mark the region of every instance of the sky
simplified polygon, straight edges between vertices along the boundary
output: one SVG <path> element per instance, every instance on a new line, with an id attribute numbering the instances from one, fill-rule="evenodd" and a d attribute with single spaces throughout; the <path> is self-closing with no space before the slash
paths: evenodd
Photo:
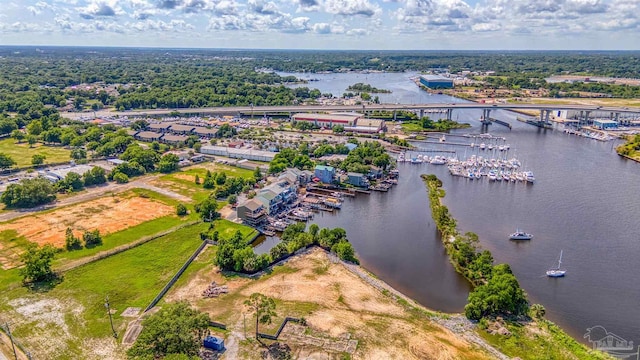
<path id="1" fill-rule="evenodd" d="M 640 50 L 640 0 L 0 0 L 0 45 L 120 46 L 147 47 L 309 49 L 341 49 L 484 50 Z"/>

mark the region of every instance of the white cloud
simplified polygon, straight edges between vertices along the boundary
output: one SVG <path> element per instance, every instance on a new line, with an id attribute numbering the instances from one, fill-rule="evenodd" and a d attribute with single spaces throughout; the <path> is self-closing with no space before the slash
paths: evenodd
<path id="1" fill-rule="evenodd" d="M 323 6 L 324 11 L 331 14 L 347 16 L 360 15 L 370 17 L 381 13 L 380 5 L 372 3 L 367 0 L 325 0 Z"/>
<path id="2" fill-rule="evenodd" d="M 183 39 L 197 42 L 202 36 L 217 39 L 230 39 L 232 46 L 236 46 L 238 37 L 233 32 L 240 32 L 247 43 L 268 47 L 283 42 L 288 48 L 297 43 L 304 47 L 312 46 L 309 41 L 320 41 L 326 46 L 337 44 L 360 44 L 366 48 L 373 46 L 388 46 L 393 49 L 404 39 L 414 39 L 404 45 L 421 47 L 420 40 L 441 41 L 449 47 L 458 39 L 463 43 L 481 47 L 485 44 L 497 44 L 501 47 L 508 42 L 524 47 L 530 44 L 564 44 L 569 47 L 591 48 L 593 39 L 600 39 L 600 44 L 609 44 L 608 39 L 614 37 L 623 48 L 640 47 L 640 0 L 11 0 L 0 10 L 1 31 L 26 43 L 40 42 L 41 37 L 32 37 L 30 33 L 51 33 L 71 43 L 89 33 L 114 34 L 103 37 L 124 45 L 132 41 L 146 43 L 150 41 L 136 39 L 151 39 L 158 43 L 162 33 L 193 33 L 193 36 L 180 35 Z M 283 35 L 260 37 L 259 33 Z"/>

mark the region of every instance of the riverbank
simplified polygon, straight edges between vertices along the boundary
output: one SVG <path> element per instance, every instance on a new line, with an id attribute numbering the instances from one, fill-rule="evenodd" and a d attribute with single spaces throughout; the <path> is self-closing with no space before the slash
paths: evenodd
<path id="1" fill-rule="evenodd" d="M 259 327 L 261 332 L 273 333 L 286 316 L 304 318 L 307 325 L 287 325 L 279 341 L 287 344 L 296 358 L 323 358 L 382 359 L 392 358 L 413 359 L 436 358 L 475 359 L 508 359 L 474 332 L 474 325 L 461 315 L 451 315 L 434 312 L 418 304 L 359 266 L 343 262 L 324 250 L 315 247 L 304 251 L 271 268 L 261 278 L 229 277 L 214 270 L 212 265 L 191 274 L 188 280 L 168 294 L 167 301 L 187 300 L 201 310 L 210 314 L 212 320 L 227 324 L 226 342 L 234 345 L 228 351 L 240 359 L 255 359 L 262 349 L 250 339 L 254 329 L 249 320 L 244 327 L 243 301 L 253 293 L 258 292 L 275 298 L 277 315 L 272 324 Z M 220 286 L 227 286 L 229 293 L 216 298 L 202 299 L 200 294 L 213 280 Z M 351 347 L 339 345 L 349 343 L 358 345 Z"/>
<path id="2" fill-rule="evenodd" d="M 493 265 L 493 258 L 490 252 L 486 250 L 479 252 L 477 235 L 468 232 L 463 235 L 458 233 L 456 220 L 451 216 L 447 207 L 442 204 L 441 200 L 445 195 L 442 183 L 435 175 L 421 175 L 427 187 L 432 215 L 454 268 L 474 285 L 475 289 L 471 292 L 465 311 L 466 316 L 479 320 L 478 334 L 505 354 L 523 359 L 612 359 L 608 354 L 591 350 L 571 337 L 555 324 L 542 318 L 545 311 L 541 305 L 534 305 L 529 309 L 528 304 L 509 304 L 522 300 L 526 301 L 526 294 L 520 291 L 518 284 L 507 265 Z M 507 296 L 504 300 L 498 299 Z M 521 305 L 527 306 L 524 310 Z"/>

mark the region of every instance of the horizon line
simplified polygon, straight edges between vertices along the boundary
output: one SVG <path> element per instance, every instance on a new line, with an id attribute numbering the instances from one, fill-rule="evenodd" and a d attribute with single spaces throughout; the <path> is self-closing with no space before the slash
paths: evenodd
<path id="1" fill-rule="evenodd" d="M 351 49 L 329 48 L 306 48 L 302 49 L 288 48 L 241 48 L 219 47 L 189 47 L 171 46 L 167 47 L 153 46 L 117 45 L 60 45 L 42 44 L 38 45 L 28 44 L 0 44 L 0 48 L 22 47 L 35 48 L 84 48 L 88 49 L 95 48 L 125 49 L 168 50 L 219 50 L 242 51 L 325 51 L 348 52 L 373 52 L 377 51 L 382 52 L 476 52 L 574 52 L 640 52 L 640 49 L 628 50 L 630 49 L 600 49 L 596 50 L 592 49 L 372 49 Z"/>

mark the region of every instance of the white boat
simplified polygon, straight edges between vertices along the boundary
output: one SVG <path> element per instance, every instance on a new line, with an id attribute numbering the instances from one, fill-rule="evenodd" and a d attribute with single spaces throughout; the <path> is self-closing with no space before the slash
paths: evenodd
<path id="1" fill-rule="evenodd" d="M 489 144 L 488 146 L 488 150 L 493 150 L 494 146 L 493 144 Z"/>
<path id="2" fill-rule="evenodd" d="M 534 183 L 535 179 L 533 172 L 529 171 L 527 171 L 524 173 L 527 182 Z"/>
<path id="3" fill-rule="evenodd" d="M 479 146 L 479 147 L 481 150 L 485 150 L 486 145 L 484 144 L 486 143 L 481 143 Z"/>
<path id="4" fill-rule="evenodd" d="M 446 159 L 443 157 L 439 156 L 435 156 L 430 160 L 430 164 L 435 165 L 442 165 L 446 164 Z"/>
<path id="5" fill-rule="evenodd" d="M 503 145 L 499 145 L 498 148 L 499 151 L 503 151 L 505 150 L 505 146 Z"/>
<path id="6" fill-rule="evenodd" d="M 566 270 L 562 270 L 561 267 L 561 263 L 563 251 L 561 249 L 560 257 L 558 262 L 558 266 L 556 268 L 552 268 L 548 270 L 547 269 L 546 275 L 549 277 L 561 277 L 565 276 L 566 272 Z"/>
<path id="7" fill-rule="evenodd" d="M 497 177 L 496 172 L 492 170 L 492 171 L 489 172 L 488 175 L 487 174 L 489 180 L 494 181 L 498 178 Z"/>
<path id="8" fill-rule="evenodd" d="M 525 232 L 520 229 L 517 229 L 515 233 L 510 234 L 509 239 L 512 240 L 531 240 L 533 236 L 534 235 Z"/>

